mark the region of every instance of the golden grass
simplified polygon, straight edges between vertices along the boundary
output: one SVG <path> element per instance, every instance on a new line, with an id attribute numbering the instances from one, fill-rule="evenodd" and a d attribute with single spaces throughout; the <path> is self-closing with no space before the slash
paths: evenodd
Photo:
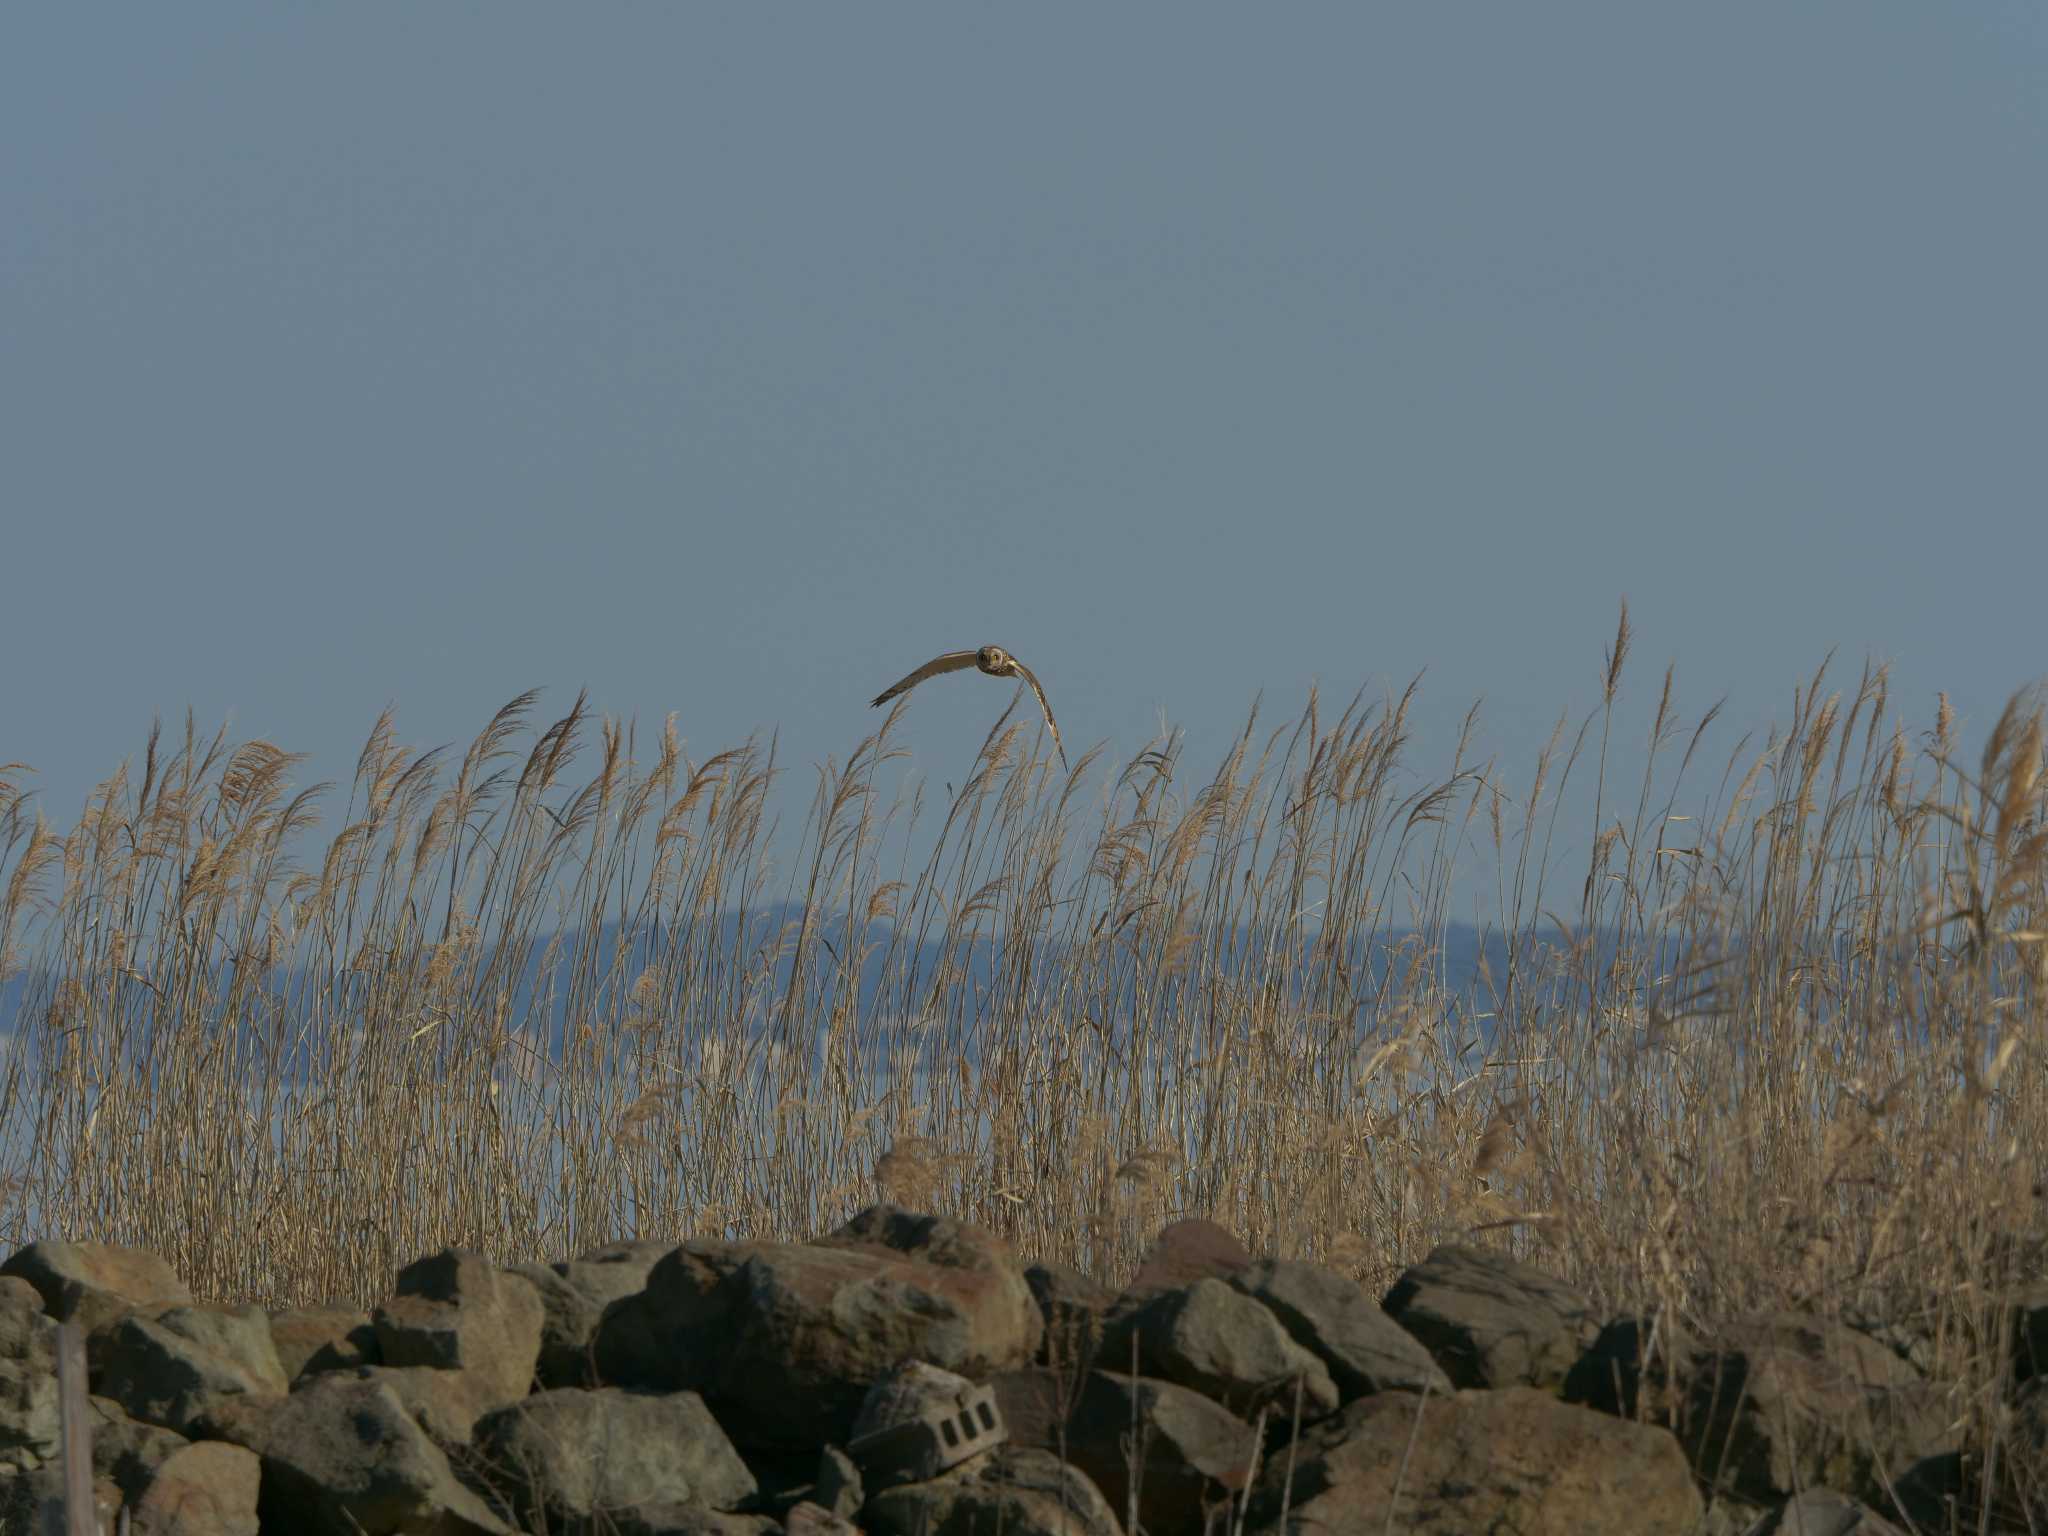
<path id="1" fill-rule="evenodd" d="M 692 764 L 669 728 L 650 744 L 584 709 L 536 729 L 531 694 L 511 702 L 460 758 L 408 751 L 380 718 L 324 848 L 310 836 L 325 790 L 292 790 L 290 754 L 187 731 L 97 788 L 76 827 L 54 835 L 0 768 L 0 955 L 28 971 L 27 999 L 0 1091 L 7 1126 L 0 1245 L 58 1233 L 156 1249 L 203 1295 L 280 1303 L 376 1298 L 400 1263 L 449 1242 L 512 1259 L 559 1257 L 619 1235 L 810 1234 L 883 1194 L 992 1225 L 1025 1252 L 1119 1275 L 1165 1219 L 1203 1213 L 1264 1250 L 1322 1258 L 1378 1287 L 1436 1242 L 1480 1231 L 1586 1286 L 1604 1305 L 1707 1319 L 1770 1303 L 1903 1323 L 1929 1334 L 1963 1412 L 1986 1411 L 2003 1367 L 1996 1301 L 2044 1230 L 2039 1179 L 2048 1147 L 2048 825 L 2039 702 L 2019 697 L 1968 762 L 1945 704 L 1922 737 L 1893 717 L 1881 671 L 1838 694 L 1816 673 L 1783 726 L 1707 765 L 1707 718 L 1682 726 L 1666 675 L 1641 782 L 1620 799 L 1607 770 L 1629 638 L 1624 614 L 1592 718 L 1554 738 L 1521 785 L 1470 755 L 1476 710 L 1450 764 L 1418 777 L 1408 741 L 1415 692 L 1261 727 L 1256 709 L 1211 776 L 1191 775 L 1176 735 L 1112 769 L 1093 752 L 1060 777 L 1006 714 L 956 795 L 896 788 L 893 715 L 841 765 L 824 765 L 789 868 L 770 866 L 773 746 L 756 740 Z M 1469 996 L 1445 988 L 1442 951 L 1460 862 L 1478 859 L 1509 958 Z M 1596 828 L 1583 881 L 1551 864 L 1559 825 Z M 857 978 L 872 949 L 885 979 L 864 999 Z M 1575 909 L 1538 911 L 1539 892 L 1571 888 Z M 718 921 L 781 903 L 793 921 Z M 541 962 L 551 991 L 525 997 L 519 980 Z"/>

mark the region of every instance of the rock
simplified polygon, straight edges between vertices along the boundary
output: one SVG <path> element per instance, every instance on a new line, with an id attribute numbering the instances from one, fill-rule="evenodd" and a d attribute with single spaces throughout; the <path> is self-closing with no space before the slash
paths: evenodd
<path id="1" fill-rule="evenodd" d="M 0 1359 L 0 1472 L 31 1470 L 56 1456 L 59 1443 L 59 1405 L 58 1384 L 54 1370 L 19 1360 Z"/>
<path id="2" fill-rule="evenodd" d="M 54 1462 L 15 1475 L 0 1475 L 0 1532 L 25 1536 L 29 1533 L 61 1533 L 65 1530 L 66 1494 L 61 1464 Z M 92 1529 L 101 1532 L 114 1531 L 122 1505 L 121 1493 L 107 1479 L 95 1477 L 92 1484 Z"/>
<path id="3" fill-rule="evenodd" d="M 478 1419 L 504 1405 L 488 1382 L 472 1372 L 420 1366 L 408 1367 L 368 1366 L 337 1374 L 347 1379 L 379 1383 L 390 1389 L 406 1411 L 445 1451 L 470 1444 Z"/>
<path id="4" fill-rule="evenodd" d="M 1607 1530 L 1694 1536 L 1703 1508 L 1680 1447 L 1668 1432 L 1567 1405 L 1535 1389 L 1517 1387 L 1439 1396 L 1388 1392 L 1360 1399 L 1301 1436 L 1292 1459 L 1278 1451 L 1266 1462 L 1248 1508 L 1246 1529 L 1280 1536 L 1283 1501 L 1288 1507 L 1287 1536 L 1393 1530 L 1460 1536 L 1509 1531 L 1525 1536 L 1577 1536 Z"/>
<path id="5" fill-rule="evenodd" d="M 1138 1526 L 1153 1532 L 1202 1531 L 1205 1509 L 1221 1505 L 1250 1480 L 1258 1443 L 1252 1428 L 1203 1395 L 1171 1383 L 1096 1370 L 1086 1379 L 1068 1427 L 1069 1461 L 1094 1481 L 1115 1511 L 1127 1510 L 1132 1457 L 1125 1452 L 1135 1433 L 1140 1485 Z"/>
<path id="6" fill-rule="evenodd" d="M 2013 1298 L 2013 1372 L 2016 1382 L 2048 1374 L 2048 1282 L 2024 1290 Z"/>
<path id="7" fill-rule="evenodd" d="M 850 1522 L 858 1515 L 866 1498 L 859 1470 L 850 1456 L 840 1447 L 827 1446 L 821 1453 L 812 1496 L 814 1505 L 830 1516 Z"/>
<path id="8" fill-rule="evenodd" d="M 591 1390 L 570 1388 L 547 1391 L 491 1413 L 477 1424 L 475 1443 L 494 1470 L 494 1482 L 509 1489 L 519 1516 L 550 1528 L 593 1525 L 601 1514 L 620 1508 L 691 1504 L 727 1511 L 755 1496 L 756 1481 L 696 1394 L 647 1395 L 613 1388 Z"/>
<path id="9" fill-rule="evenodd" d="M 271 1339 L 288 1381 L 295 1381 L 302 1375 L 351 1370 L 359 1366 L 382 1364 L 375 1331 L 369 1313 L 343 1308 L 308 1308 L 281 1312 L 270 1315 Z"/>
<path id="10" fill-rule="evenodd" d="M 1136 1340 L 1137 1374 L 1175 1383 L 1208 1396 L 1241 1417 L 1250 1417 L 1263 1407 L 1289 1415 L 1295 1404 L 1295 1382 L 1301 1382 L 1300 1407 L 1304 1421 L 1325 1416 L 1338 1408 L 1339 1394 L 1325 1365 L 1314 1355 L 1296 1343 L 1267 1308 L 1223 1281 L 1206 1277 L 1183 1289 L 1159 1293 L 1106 1325 L 1099 1357 L 1110 1367 L 1129 1363 Z"/>
<path id="11" fill-rule="evenodd" d="M 2037 1531 L 2048 1528 L 2048 1375 L 2037 1375 L 2021 1386 L 2012 1403 L 2010 1417 L 2005 1425 L 2004 1480 L 2008 1486 L 2005 1498 L 2018 1512 L 2012 1526 Z"/>
<path id="12" fill-rule="evenodd" d="M 447 1459 L 384 1383 L 325 1374 L 311 1379 L 255 1425 L 262 1465 L 260 1512 L 266 1528 L 332 1536 L 512 1536 L 512 1529 L 481 1497 L 457 1478 Z"/>
<path id="13" fill-rule="evenodd" d="M 1092 1367 L 1105 1316 L 1115 1299 L 1113 1293 L 1080 1271 L 1061 1264 L 1039 1263 L 1025 1269 L 1025 1279 L 1042 1318 L 1043 1338 L 1036 1363 L 1079 1371 Z"/>
<path id="14" fill-rule="evenodd" d="M 1598 1332 L 1590 1302 L 1579 1291 L 1531 1267 L 1498 1253 L 1446 1244 L 1402 1274 L 1383 1301 L 1383 1309 L 1426 1347 L 1456 1387 L 1498 1387 L 1521 1385 L 1556 1388 Z"/>
<path id="15" fill-rule="evenodd" d="M 1711 1345 L 1673 1337 L 1643 1366 L 1645 1329 L 1630 1319 L 1609 1326 L 1569 1375 L 1564 1396 L 1628 1418 L 1669 1419 L 1703 1481 L 1723 1494 L 1768 1508 L 1809 1487 L 1832 1487 L 1876 1500 L 1888 1474 L 1944 1449 L 1946 1418 L 1935 1395 L 1910 1364 L 1862 1332 L 1804 1314 L 1781 1312 L 1754 1315 L 1723 1327 Z"/>
<path id="16" fill-rule="evenodd" d="M 213 1441 L 185 1446 L 166 1459 L 131 1510 L 131 1536 L 259 1536 L 258 1506 L 261 1468 L 259 1458 L 246 1448 Z"/>
<path id="17" fill-rule="evenodd" d="M 168 1429 L 134 1420 L 113 1400 L 93 1395 L 88 1399 L 95 1475 L 113 1484 L 123 1499 L 133 1504 L 150 1485 L 164 1463 L 191 1443 L 185 1436 Z"/>
<path id="18" fill-rule="evenodd" d="M 650 1271 L 646 1291 L 606 1311 L 595 1351 L 606 1382 L 701 1393 L 737 1443 L 747 1448 L 789 1446 L 812 1456 L 823 1443 L 844 1443 L 867 1388 L 901 1360 L 919 1359 L 977 1380 L 1028 1361 L 1038 1342 L 1039 1318 L 1020 1271 L 994 1264 L 936 1263 L 866 1242 L 828 1245 L 690 1243 L 665 1255 Z M 941 1251 L 969 1246 L 962 1240 L 934 1245 Z"/>
<path id="19" fill-rule="evenodd" d="M 1270 1259 L 1237 1274 L 1231 1283 L 1264 1305 L 1297 1343 L 1322 1360 L 1344 1401 L 1387 1390 L 1450 1392 L 1451 1382 L 1418 1338 L 1400 1325 L 1357 1284 L 1341 1274 L 1305 1262 Z"/>
<path id="20" fill-rule="evenodd" d="M 1016 1274 L 1021 1281 L 1022 1270 L 1009 1243 L 991 1230 L 947 1218 L 914 1212 L 883 1203 L 865 1209 L 819 1242 L 821 1246 L 870 1246 L 884 1248 L 924 1262 L 960 1268 Z"/>
<path id="21" fill-rule="evenodd" d="M 151 1317 L 131 1312 L 93 1334 L 87 1341 L 93 1390 L 118 1403 L 130 1417 L 189 1435 L 196 1420 L 220 1397 L 240 1394 L 281 1395 L 289 1384 L 272 1342 L 267 1315 L 254 1306 L 231 1311 L 176 1306 Z"/>
<path id="22" fill-rule="evenodd" d="M 973 1389 L 974 1384 L 964 1377 L 915 1359 L 901 1362 L 870 1386 L 852 1425 L 850 1439 L 858 1439 L 919 1418 L 928 1413 L 950 1408 Z"/>
<path id="23" fill-rule="evenodd" d="M 1125 1311 L 1162 1291 L 1178 1290 L 1208 1277 L 1227 1281 L 1253 1264 L 1252 1257 L 1236 1237 L 1212 1221 L 1189 1218 L 1166 1226 L 1157 1236 L 1140 1261 L 1139 1269 L 1125 1288 L 1114 1308 Z M 1115 1361 L 1104 1361 L 1105 1366 L 1120 1368 Z"/>
<path id="24" fill-rule="evenodd" d="M 152 1311 L 171 1306 L 191 1306 L 195 1298 L 161 1258 L 143 1250 L 93 1242 L 77 1243 L 45 1239 L 19 1251 L 0 1266 L 0 1275 L 20 1277 L 37 1291 L 49 1316 L 59 1322 L 76 1321 L 88 1333 L 129 1311 Z"/>
<path id="25" fill-rule="evenodd" d="M 553 1266 L 519 1265 L 511 1271 L 532 1283 L 543 1305 L 543 1330 L 536 1375 L 542 1389 L 596 1385 L 600 1379 L 592 1351 L 598 1328 L 607 1308 L 642 1291 L 652 1266 L 675 1245 L 654 1241 L 612 1243 L 570 1262 Z"/>
<path id="26" fill-rule="evenodd" d="M 1903 1536 L 1898 1528 L 1852 1498 L 1822 1488 L 1806 1490 L 1770 1511 L 1749 1528 L 1749 1536 Z"/>
<path id="27" fill-rule="evenodd" d="M 44 1371 L 55 1371 L 56 1322 L 44 1311 L 41 1296 L 29 1282 L 17 1276 L 0 1277 L 0 1361 L 16 1361 Z"/>
<path id="28" fill-rule="evenodd" d="M 815 1502 L 801 1501 L 790 1509 L 781 1528 L 787 1536 L 861 1536 L 859 1529 L 850 1518 L 837 1514 Z"/>
<path id="29" fill-rule="evenodd" d="M 1082 1473 L 1047 1451 L 1006 1446 L 926 1481 L 881 1491 L 869 1499 L 864 1516 L 870 1536 L 984 1536 L 997 1531 L 1009 1536 L 1121 1536 L 1121 1527 L 1099 1488 Z"/>
<path id="30" fill-rule="evenodd" d="M 382 1362 L 391 1367 L 422 1366 L 473 1373 L 485 1399 L 495 1406 L 524 1398 L 532 1384 L 541 1344 L 544 1310 L 541 1298 L 529 1280 L 500 1270 L 479 1254 L 449 1248 L 414 1262 L 398 1274 L 397 1294 L 374 1311 L 373 1321 Z"/>
<path id="31" fill-rule="evenodd" d="M 625 1507 L 609 1512 L 592 1536 L 775 1536 L 784 1529 L 781 1523 L 766 1516 L 715 1511 L 690 1503 Z"/>
<path id="32" fill-rule="evenodd" d="M 1011 1444 L 1060 1452 L 1065 1445 L 1067 1420 L 1080 1395 L 1086 1375 L 1039 1366 L 997 1374 L 989 1382 Z"/>

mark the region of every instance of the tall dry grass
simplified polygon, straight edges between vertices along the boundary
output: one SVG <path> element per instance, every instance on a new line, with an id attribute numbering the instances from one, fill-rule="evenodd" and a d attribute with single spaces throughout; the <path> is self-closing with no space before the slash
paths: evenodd
<path id="1" fill-rule="evenodd" d="M 98 787 L 75 827 L 56 835 L 0 769 L 0 948 L 27 988 L 0 1094 L 6 1125 L 0 1244 L 58 1233 L 157 1249 L 203 1294 L 275 1302 L 373 1298 L 402 1261 L 449 1242 L 517 1259 L 566 1255 L 620 1234 L 808 1234 L 881 1194 L 988 1223 L 1031 1253 L 1117 1274 L 1164 1219 L 1208 1214 L 1260 1249 L 1317 1256 L 1377 1285 L 1439 1241 L 1480 1231 L 1581 1282 L 1606 1304 L 1704 1318 L 1785 1302 L 1921 1328 L 1967 1399 L 2001 1370 L 1995 1301 L 2043 1231 L 2048 838 L 2039 701 L 2019 697 L 1967 759 L 1946 707 L 1917 735 L 1894 714 L 1882 671 L 1837 692 L 1816 672 L 1782 726 L 1709 756 L 1711 715 L 1686 723 L 1665 675 L 1635 783 L 1611 775 L 1629 643 L 1625 613 L 1592 716 L 1554 739 L 1522 779 L 1472 755 L 1476 712 L 1449 763 L 1418 773 L 1408 731 L 1416 690 L 1266 725 L 1256 709 L 1211 773 L 1194 773 L 1175 734 L 1116 766 L 1092 752 L 1063 777 L 1031 750 L 1037 728 L 1003 716 L 956 794 L 903 786 L 890 719 L 817 780 L 793 862 L 770 864 L 773 745 L 754 739 L 701 763 L 576 707 L 544 726 L 519 697 L 459 756 L 409 751 L 380 718 L 345 793 L 293 788 L 289 753 L 186 729 Z M 1490 888 L 1497 961 L 1465 992 L 1445 981 L 1453 892 L 1476 874 Z M 1596 829 L 1583 877 L 1558 852 L 1573 825 Z M 315 814 L 344 805 L 323 847 Z"/>

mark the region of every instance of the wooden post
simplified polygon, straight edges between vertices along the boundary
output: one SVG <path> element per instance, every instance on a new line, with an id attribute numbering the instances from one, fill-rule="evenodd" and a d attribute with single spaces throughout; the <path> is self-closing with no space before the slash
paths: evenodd
<path id="1" fill-rule="evenodd" d="M 100 1536 L 95 1501 L 87 1375 L 83 1334 L 77 1323 L 63 1323 L 58 1328 L 57 1351 L 64 1503 L 64 1536 Z"/>

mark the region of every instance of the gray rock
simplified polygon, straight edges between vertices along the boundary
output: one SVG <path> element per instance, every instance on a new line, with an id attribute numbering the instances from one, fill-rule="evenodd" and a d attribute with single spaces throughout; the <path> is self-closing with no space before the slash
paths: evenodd
<path id="1" fill-rule="evenodd" d="M 1339 1393 L 1323 1361 L 1293 1340 L 1268 1308 L 1220 1279 L 1203 1278 L 1183 1289 L 1158 1293 L 1139 1307 L 1106 1324 L 1099 1357 L 1107 1366 L 1128 1363 L 1135 1340 L 1139 1374 L 1179 1384 L 1211 1398 L 1242 1417 L 1268 1405 L 1287 1413 L 1294 1407 L 1296 1381 L 1301 1383 L 1300 1403 L 1304 1421 L 1325 1416 L 1339 1406 Z"/>
<path id="2" fill-rule="evenodd" d="M 512 1536 L 512 1529 L 481 1496 L 459 1480 L 445 1456 L 383 1383 L 324 1375 L 312 1378 L 286 1400 L 272 1404 L 259 1421 L 245 1421 L 239 1428 L 253 1439 L 262 1464 L 260 1511 L 265 1526 L 314 1536 Z"/>
<path id="3" fill-rule="evenodd" d="M 1904 1359 L 1858 1330 L 1799 1313 L 1759 1313 L 1723 1326 L 1709 1342 L 1668 1335 L 1652 1348 L 1646 1330 L 1630 1319 L 1609 1326 L 1568 1376 L 1564 1396 L 1622 1416 L 1671 1423 L 1703 1483 L 1726 1496 L 1768 1509 L 1806 1488 L 1829 1486 L 1876 1502 L 1892 1472 L 1945 1450 L 1947 1420 L 1937 1394 Z"/>
<path id="4" fill-rule="evenodd" d="M 1006 1446 L 930 1480 L 881 1491 L 868 1500 L 864 1518 L 871 1536 L 986 1536 L 997 1531 L 1007 1536 L 1122 1536 L 1121 1527 L 1099 1488 L 1077 1469 L 1043 1450 Z"/>
<path id="5" fill-rule="evenodd" d="M 27 1280 L 14 1276 L 0 1277 L 0 1361 L 15 1361 L 40 1370 L 55 1371 L 56 1322 L 44 1312 L 42 1298 Z"/>
<path id="6" fill-rule="evenodd" d="M 186 1437 L 174 1431 L 132 1419 L 116 1401 L 94 1395 L 88 1399 L 95 1476 L 114 1484 L 124 1499 L 132 1503 L 148 1488 L 165 1462 L 190 1443 Z"/>
<path id="7" fill-rule="evenodd" d="M 1563 1282 L 1499 1253 L 1445 1244 L 1402 1274 L 1383 1301 L 1383 1309 L 1424 1345 L 1457 1387 L 1501 1387 L 1521 1384 L 1556 1389 L 1598 1332 L 1598 1323 L 1585 1296 Z"/>
<path id="8" fill-rule="evenodd" d="M 918 1418 L 929 1412 L 948 1409 L 973 1389 L 974 1384 L 962 1375 L 913 1359 L 900 1362 L 868 1389 L 853 1423 L 850 1438 L 857 1439 Z"/>
<path id="9" fill-rule="evenodd" d="M 0 1359 L 0 1470 L 30 1471 L 56 1455 L 59 1443 L 59 1395 L 55 1370 L 16 1360 Z"/>
<path id="10" fill-rule="evenodd" d="M 1096 1370 L 1085 1381 L 1069 1422 L 1068 1460 L 1094 1481 L 1114 1511 L 1127 1510 L 1133 1464 L 1139 1477 L 1139 1527 L 1154 1532 L 1202 1531 L 1205 1510 L 1220 1504 L 1246 1486 L 1253 1470 L 1258 1441 L 1252 1428 L 1203 1395 L 1171 1383 Z"/>
<path id="11" fill-rule="evenodd" d="M 1703 1506 L 1678 1443 L 1667 1432 L 1564 1404 L 1537 1390 L 1521 1387 L 1442 1396 L 1386 1392 L 1357 1400 L 1336 1416 L 1306 1431 L 1290 1454 L 1277 1451 L 1266 1463 L 1247 1511 L 1247 1530 L 1282 1536 L 1281 1508 L 1288 1507 L 1287 1534 L 1424 1530 L 1435 1536 L 1485 1536 L 1509 1530 L 1521 1536 L 1586 1536 L 1586 1532 L 1627 1531 L 1633 1536 L 1695 1536 Z"/>
<path id="12" fill-rule="evenodd" d="M 415 1366 L 468 1372 L 476 1379 L 481 1397 L 494 1406 L 522 1399 L 532 1386 L 542 1338 L 545 1309 L 531 1281 L 499 1269 L 479 1254 L 451 1248 L 418 1260 L 399 1273 L 396 1295 L 376 1309 L 372 1317 L 382 1364 L 395 1367 Z"/>
<path id="13" fill-rule="evenodd" d="M 828 1445 L 821 1453 L 813 1491 L 813 1503 L 833 1517 L 850 1521 L 858 1515 L 865 1501 L 865 1494 L 859 1469 L 843 1449 Z"/>
<path id="14" fill-rule="evenodd" d="M 363 1366 L 348 1372 L 331 1373 L 346 1379 L 379 1383 L 387 1387 L 408 1413 L 444 1451 L 467 1445 L 471 1442 L 478 1419 L 504 1405 L 488 1382 L 475 1372 L 424 1367 Z"/>
<path id="15" fill-rule="evenodd" d="M 758 1489 L 754 1477 L 696 1394 L 647 1395 L 616 1389 L 555 1389 L 493 1412 L 477 1424 L 476 1443 L 523 1519 L 545 1521 L 549 1529 L 590 1524 L 611 1511 L 632 1507 L 693 1504 L 726 1511 L 752 1498 Z"/>
<path id="16" fill-rule="evenodd" d="M 652 1266 L 675 1245 L 650 1240 L 610 1244 L 570 1262 L 550 1266 L 520 1265 L 511 1271 L 532 1283 L 542 1302 L 544 1318 L 536 1375 L 542 1389 L 597 1385 L 600 1379 L 593 1346 L 606 1309 L 643 1291 Z"/>
<path id="17" fill-rule="evenodd" d="M 278 1395 L 289 1385 L 272 1341 L 267 1316 L 257 1307 L 229 1311 L 177 1306 L 152 1317 L 133 1312 L 95 1332 L 87 1342 L 94 1390 L 119 1404 L 130 1417 L 189 1435 L 197 1419 L 221 1397 L 243 1394 Z"/>
<path id="18" fill-rule="evenodd" d="M 1232 1284 L 1265 1305 L 1295 1341 L 1323 1361 L 1344 1401 L 1384 1390 L 1429 1390 L 1445 1394 L 1452 1388 L 1448 1377 L 1420 1341 L 1387 1314 L 1358 1284 L 1337 1273 L 1306 1262 L 1277 1260 L 1260 1262 L 1235 1276 Z"/>

